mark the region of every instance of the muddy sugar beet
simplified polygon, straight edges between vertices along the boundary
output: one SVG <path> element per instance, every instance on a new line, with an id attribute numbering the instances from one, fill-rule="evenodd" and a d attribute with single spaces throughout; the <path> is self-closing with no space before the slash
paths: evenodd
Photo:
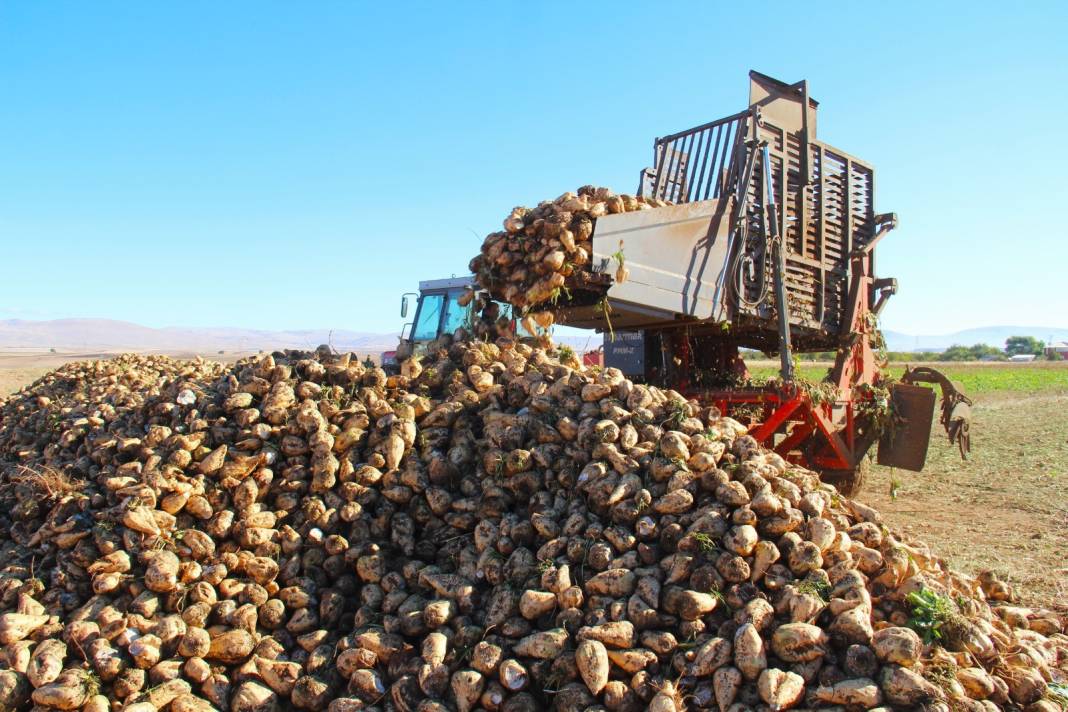
<path id="1" fill-rule="evenodd" d="M 0 704 L 6 709 L 115 711 L 436 710 L 775 710 L 798 709 L 1053 710 L 1065 676 L 1068 641 L 1057 613 L 1014 604 L 1011 588 L 988 574 L 975 580 L 947 571 L 926 547 L 891 534 L 874 509 L 840 496 L 817 477 L 760 448 L 740 424 L 664 390 L 631 383 L 614 369 L 584 371 L 549 351 L 510 341 L 453 343 L 435 343 L 428 357 L 394 377 L 326 349 L 258 356 L 232 366 L 135 356 L 65 366 L 0 404 Z"/>
<path id="2" fill-rule="evenodd" d="M 534 310 L 532 320 L 545 329 L 553 323 L 553 305 L 572 278 L 586 287 L 593 287 L 584 278 L 592 275 L 592 237 L 597 219 L 612 214 L 643 210 L 670 205 L 662 200 L 615 193 L 605 187 L 583 186 L 575 192 L 568 192 L 551 201 L 544 201 L 534 208 L 515 207 L 503 221 L 503 230 L 489 234 L 484 241 L 479 254 L 470 262 L 470 268 L 481 287 L 488 290 L 497 299 L 511 304 L 523 312 Z M 630 273 L 625 263 L 624 245 L 620 246 L 610 277 L 617 282 L 624 282 Z"/>

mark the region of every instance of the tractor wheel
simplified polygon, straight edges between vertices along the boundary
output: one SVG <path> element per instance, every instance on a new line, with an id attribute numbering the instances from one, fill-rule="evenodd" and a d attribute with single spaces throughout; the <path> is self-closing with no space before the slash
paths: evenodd
<path id="1" fill-rule="evenodd" d="M 821 480 L 835 486 L 841 494 L 847 497 L 852 497 L 859 493 L 867 480 L 870 469 L 870 460 L 864 456 L 854 470 L 824 470 L 821 474 Z"/>

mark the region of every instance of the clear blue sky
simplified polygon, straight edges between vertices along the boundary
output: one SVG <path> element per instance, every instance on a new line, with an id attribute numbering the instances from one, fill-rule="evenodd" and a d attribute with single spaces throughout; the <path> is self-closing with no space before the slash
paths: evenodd
<path id="1" fill-rule="evenodd" d="M 902 224 L 880 246 L 879 271 L 902 285 L 884 316 L 887 329 L 928 334 L 994 324 L 1068 325 L 1068 194 L 1067 3 L 766 3 L 744 8 L 739 3 L 612 3 L 50 2 L 3 0 L 0 15 L 0 318 L 108 317 L 157 326 L 327 327 L 386 332 L 399 329 L 398 298 L 422 279 L 464 273 L 483 236 L 516 204 L 530 204 L 588 182 L 633 192 L 655 138 L 744 108 L 750 67 L 789 81 L 807 78 L 820 105 L 820 138 L 877 165 L 877 209 L 898 212 Z"/>

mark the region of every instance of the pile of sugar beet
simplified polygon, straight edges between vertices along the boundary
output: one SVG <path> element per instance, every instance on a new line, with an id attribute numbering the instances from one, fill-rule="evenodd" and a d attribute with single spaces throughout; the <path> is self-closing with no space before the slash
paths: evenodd
<path id="1" fill-rule="evenodd" d="M 951 572 L 921 544 L 893 535 L 876 512 L 758 446 L 740 424 L 669 391 L 633 384 L 613 369 L 584 370 L 571 353 L 502 339 L 495 342 L 440 341 L 395 377 L 327 349 L 259 355 L 232 366 L 137 356 L 64 366 L 0 403 L 0 708 L 17 709 L 270 712 L 276 710 L 657 710 L 915 709 L 934 710 L 1057 710 L 1068 661 L 1065 621 L 1052 611 L 1015 605 L 1012 589 L 989 574 L 973 579 Z"/>
<path id="2" fill-rule="evenodd" d="M 544 201 L 534 208 L 515 207 L 503 221 L 503 230 L 491 233 L 485 238 L 478 255 L 471 260 L 469 267 L 479 285 L 497 299 L 509 303 L 524 313 L 537 309 L 544 310 L 536 313 L 547 319 L 562 291 L 575 280 L 585 288 L 603 290 L 608 287 L 589 283 L 588 278 L 594 273 L 592 241 L 596 220 L 606 215 L 663 207 L 671 204 L 660 199 L 618 194 L 607 188 L 587 185 L 561 195 L 554 200 Z M 615 281 L 624 282 L 628 274 L 622 243 L 613 267 Z M 546 323 L 539 319 L 539 325 L 552 324 L 550 317 Z"/>

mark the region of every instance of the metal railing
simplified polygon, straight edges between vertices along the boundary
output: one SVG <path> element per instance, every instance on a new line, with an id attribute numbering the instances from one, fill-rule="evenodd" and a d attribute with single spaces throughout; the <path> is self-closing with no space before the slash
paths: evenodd
<path id="1" fill-rule="evenodd" d="M 642 171 L 639 195 L 665 200 L 677 204 L 717 198 L 729 191 L 734 173 L 742 169 L 739 148 L 744 148 L 745 135 L 751 110 L 747 110 L 682 132 L 656 139 L 654 150 L 654 168 Z"/>

